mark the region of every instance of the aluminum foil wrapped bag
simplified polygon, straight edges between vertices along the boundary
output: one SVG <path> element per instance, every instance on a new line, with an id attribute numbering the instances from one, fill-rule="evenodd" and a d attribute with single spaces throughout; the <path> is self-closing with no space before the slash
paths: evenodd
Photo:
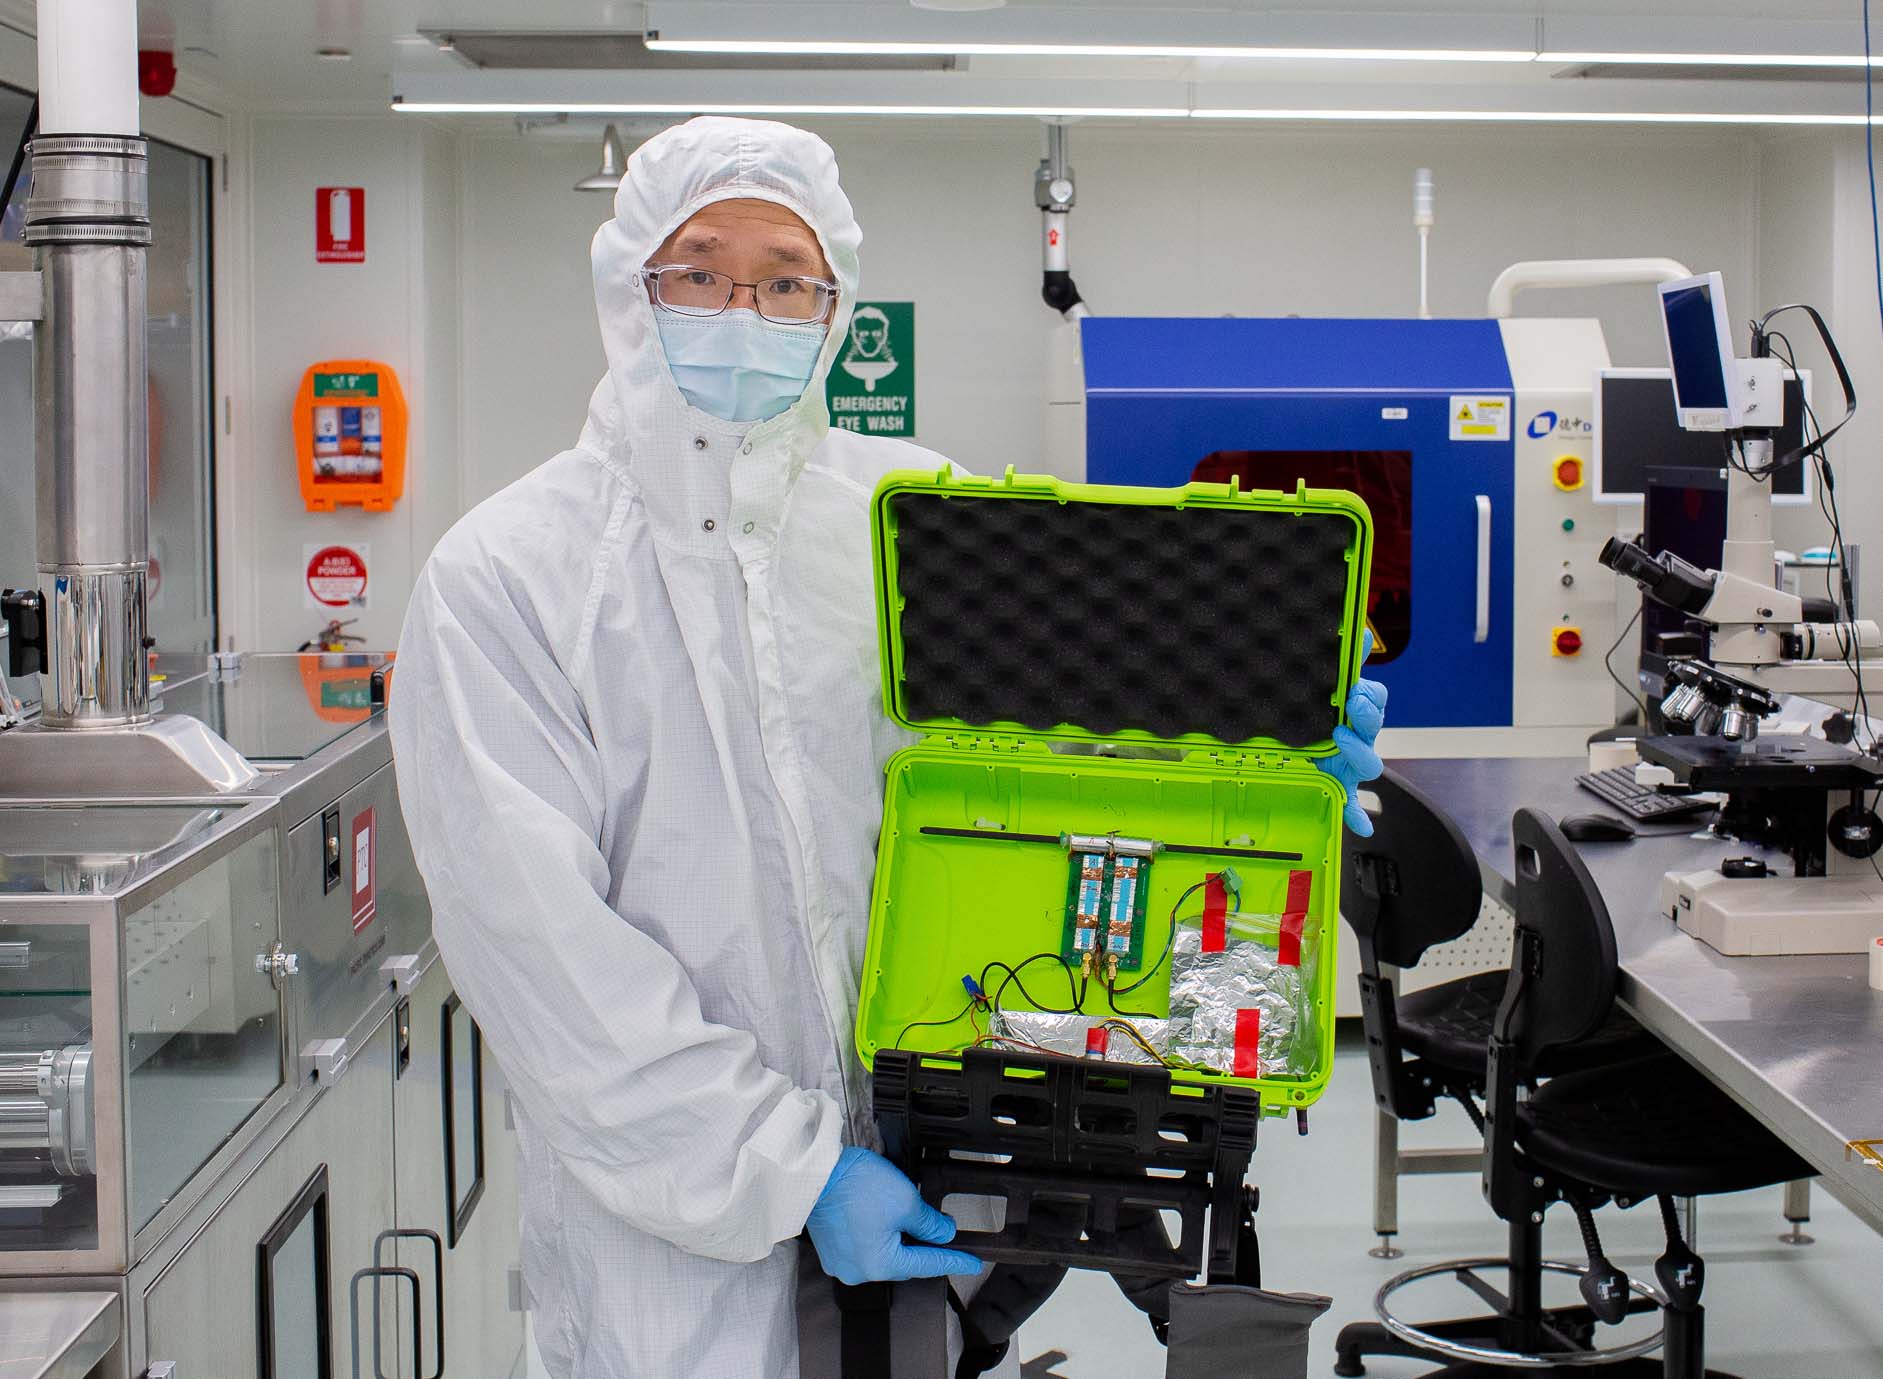
<path id="1" fill-rule="evenodd" d="M 1079 1014 L 1062 1014 L 1003 1009 L 994 1015 L 989 1026 L 993 1036 L 1007 1038 L 1056 1053 L 1076 1057 L 1086 1056 L 1088 1033 L 1095 1026 L 1106 1023 L 1108 1017 Z M 1151 1065 L 1158 1062 L 1121 1031 L 1108 1030 L 1103 1061 Z M 1170 1039 L 1170 1021 L 1133 1017 L 1128 1022 L 1160 1055 L 1167 1052 Z"/>
<path id="2" fill-rule="evenodd" d="M 1301 942 L 1299 963 L 1283 963 L 1279 951 L 1282 916 L 1243 913 L 1227 917 L 1221 949 L 1205 952 L 1203 921 L 1198 917 L 1180 921 L 1172 942 L 1170 999 L 1171 1028 L 1170 1057 L 1237 1076 L 1306 1077 L 1315 1072 L 1320 1053 L 1311 992 L 1319 943 Z M 1254 1069 L 1247 1060 L 1251 1041 L 1256 1057 Z"/>

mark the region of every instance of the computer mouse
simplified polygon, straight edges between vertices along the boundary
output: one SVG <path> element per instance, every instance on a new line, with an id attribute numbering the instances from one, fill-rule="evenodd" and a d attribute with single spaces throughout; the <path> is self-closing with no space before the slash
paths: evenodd
<path id="1" fill-rule="evenodd" d="M 1635 838 L 1637 831 L 1631 823 L 1624 819 L 1608 815 L 1591 814 L 1566 817 L 1559 824 L 1565 837 L 1574 842 L 1599 841 L 1604 842 L 1625 841 Z"/>

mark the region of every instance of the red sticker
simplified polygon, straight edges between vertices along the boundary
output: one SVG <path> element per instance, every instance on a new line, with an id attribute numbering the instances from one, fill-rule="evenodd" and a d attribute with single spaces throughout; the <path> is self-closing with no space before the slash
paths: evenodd
<path id="1" fill-rule="evenodd" d="M 316 193 L 316 261 L 322 263 L 362 263 L 365 258 L 365 232 L 364 189 L 359 187 L 320 187 Z"/>
<path id="2" fill-rule="evenodd" d="M 1233 1076 L 1255 1078 L 1261 1075 L 1259 1046 L 1260 1028 L 1260 1010 L 1251 1008 L 1237 1010 L 1233 1052 L 1232 1072 Z"/>
<path id="3" fill-rule="evenodd" d="M 1278 940 L 1278 962 L 1285 966 L 1300 966 L 1302 936 L 1312 895 L 1312 873 L 1305 870 L 1291 871 Z"/>
<path id="4" fill-rule="evenodd" d="M 1227 893 L 1220 874 L 1210 874 L 1206 882 L 1200 951 L 1206 953 L 1220 953 L 1226 948 L 1226 923 Z"/>
<path id="5" fill-rule="evenodd" d="M 1104 1059 L 1108 1050 L 1110 1030 L 1102 1025 L 1088 1028 L 1085 1043 L 1085 1053 L 1088 1058 Z"/>
<path id="6" fill-rule="evenodd" d="M 370 807 L 354 818 L 351 831 L 353 866 L 352 905 L 352 925 L 354 933 L 358 933 L 370 924 L 376 913 L 376 831 L 375 810 Z"/>
<path id="7" fill-rule="evenodd" d="M 364 557 L 359 551 L 343 546 L 329 546 L 316 551 L 308 561 L 305 579 L 310 594 L 323 607 L 340 609 L 360 606 L 367 586 L 368 573 Z"/>

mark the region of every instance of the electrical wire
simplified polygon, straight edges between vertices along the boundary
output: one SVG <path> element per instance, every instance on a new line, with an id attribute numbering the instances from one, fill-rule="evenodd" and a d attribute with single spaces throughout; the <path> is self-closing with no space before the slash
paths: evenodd
<path id="1" fill-rule="evenodd" d="M 1641 724 L 1646 727 L 1647 711 L 1645 703 L 1637 691 L 1628 686 L 1613 668 L 1612 658 L 1640 620 L 1643 608 L 1638 604 L 1633 615 L 1604 656 L 1603 663 L 1610 678 L 1635 705 L 1640 715 Z M 1643 594 L 1644 601 L 1648 595 Z"/>
<path id="2" fill-rule="evenodd" d="M 1846 634 L 1842 625 L 1855 620 L 1855 596 L 1836 499 L 1834 475 L 1825 445 L 1831 436 L 1824 432 L 1808 399 L 1805 403 L 1804 432 L 1809 443 L 1799 452 L 1811 454 L 1819 473 L 1818 505 L 1832 531 L 1831 560 L 1825 567 L 1826 595 L 1836 607 L 1837 639 L 1841 662 L 1854 681 L 1853 736 L 1861 750 L 1874 753 L 1877 739 L 1871 727 L 1860 652 L 1854 632 Z M 1792 343 L 1783 332 L 1767 332 L 1767 342 L 1782 341 L 1785 348 L 1779 357 L 1795 375 L 1799 372 Z M 1870 738 L 1867 746 L 1858 735 L 1865 734 Z"/>
<path id="3" fill-rule="evenodd" d="M 1873 258 L 1879 318 L 1883 322 L 1883 228 L 1879 224 L 1876 167 L 1874 147 L 1874 83 L 1873 79 L 1870 0 L 1862 0 L 1862 21 L 1865 59 L 1864 74 L 1865 120 L 1865 144 L 1873 238 Z"/>

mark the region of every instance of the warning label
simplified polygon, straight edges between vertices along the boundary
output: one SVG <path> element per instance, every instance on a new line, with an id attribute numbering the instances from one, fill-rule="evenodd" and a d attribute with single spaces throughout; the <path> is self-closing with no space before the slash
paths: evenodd
<path id="1" fill-rule="evenodd" d="M 1501 397 L 1454 396 L 1450 397 L 1449 427 L 1450 439 L 1454 441 L 1508 441 L 1511 433 L 1510 399 Z"/>
<path id="2" fill-rule="evenodd" d="M 359 547 L 309 545 L 304 548 L 305 573 L 304 582 L 305 600 L 309 608 L 318 611 L 345 609 L 361 610 L 367 608 L 367 548 L 363 545 Z"/>

